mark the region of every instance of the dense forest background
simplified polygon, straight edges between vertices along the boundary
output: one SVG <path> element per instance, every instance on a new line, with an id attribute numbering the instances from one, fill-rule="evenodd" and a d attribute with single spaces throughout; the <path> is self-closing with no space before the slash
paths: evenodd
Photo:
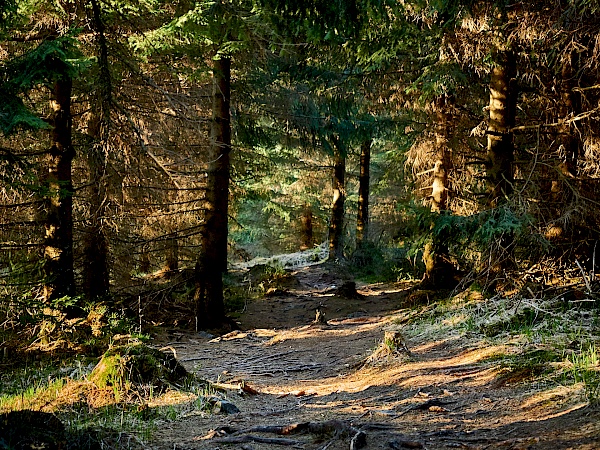
<path id="1" fill-rule="evenodd" d="M 0 145 L 0 290 L 1 346 L 18 346 L 19 330 L 27 329 L 28 339 L 39 334 L 39 320 L 85 317 L 93 310 L 111 311 L 115 320 L 130 315 L 136 323 L 169 323 L 199 329 L 219 329 L 230 323 L 225 313 L 237 307 L 235 290 L 228 287 L 228 268 L 256 257 L 302 250 L 373 277 L 422 279 L 421 289 L 448 290 L 478 282 L 488 292 L 566 285 L 574 273 L 584 278 L 587 290 L 594 290 L 600 202 L 599 50 L 600 3 L 593 0 L 518 1 L 405 0 L 297 1 L 261 0 L 176 1 L 148 0 L 5 1 L 0 2 L 0 124 L 3 134 Z"/>

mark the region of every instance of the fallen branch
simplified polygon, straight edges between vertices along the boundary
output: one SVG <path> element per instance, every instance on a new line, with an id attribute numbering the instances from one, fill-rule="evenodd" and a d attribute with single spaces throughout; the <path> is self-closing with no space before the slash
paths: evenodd
<path id="1" fill-rule="evenodd" d="M 299 447 L 305 446 L 302 441 L 284 438 L 267 438 L 259 436 L 251 435 L 243 435 L 241 436 L 236 436 L 220 438 L 215 439 L 211 442 L 219 443 L 240 444 L 242 443 L 253 442 L 268 444 L 281 445 Z"/>

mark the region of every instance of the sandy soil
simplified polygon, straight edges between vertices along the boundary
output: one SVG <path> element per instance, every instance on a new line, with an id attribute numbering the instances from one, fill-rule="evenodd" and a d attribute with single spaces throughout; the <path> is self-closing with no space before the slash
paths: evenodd
<path id="1" fill-rule="evenodd" d="M 600 410 L 587 406 L 573 388 L 561 386 L 541 386 L 521 380 L 508 383 L 499 376 L 501 368 L 489 356 L 498 352 L 498 348 L 464 338 L 448 337 L 433 341 L 407 340 L 410 355 L 403 351 L 365 363 L 381 341 L 385 329 L 401 329 L 398 318 L 408 313 L 402 309 L 407 297 L 407 284 L 359 285 L 357 290 L 365 297 L 349 299 L 334 294 L 343 280 L 318 265 L 295 272 L 298 284 L 248 304 L 240 320 L 242 330 L 216 339 L 201 334 L 174 332 L 157 340 L 157 345 L 170 345 L 186 368 L 226 388 L 227 399 L 240 409 L 235 415 L 199 413 L 163 424 L 154 436 L 150 447 L 156 450 L 238 448 L 245 450 L 290 447 L 312 450 L 361 448 L 361 430 L 366 438 L 366 448 L 482 449 L 572 449 L 585 450 L 600 449 Z M 317 307 L 326 314 L 327 324 L 312 324 Z M 292 428 L 287 435 L 282 426 L 306 423 L 313 424 Z"/>

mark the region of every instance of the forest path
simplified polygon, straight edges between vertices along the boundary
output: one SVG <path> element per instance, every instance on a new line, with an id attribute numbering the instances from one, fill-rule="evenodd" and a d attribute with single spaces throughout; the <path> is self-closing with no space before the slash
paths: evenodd
<path id="1" fill-rule="evenodd" d="M 179 360 L 191 371 L 228 389 L 226 398 L 242 411 L 232 415 L 201 413 L 163 424 L 154 435 L 150 448 L 158 450 L 227 448 L 249 450 L 273 449 L 289 446 L 309 450 L 348 449 L 352 438 L 359 429 L 365 432 L 367 449 L 409 448 L 486 450 L 565 449 L 591 450 L 600 448 L 600 412 L 572 397 L 572 390 L 559 386 L 543 391 L 537 386 L 520 381 L 512 384 L 499 381 L 500 366 L 491 357 L 501 349 L 461 337 L 445 336 L 438 340 L 414 338 L 406 343 L 412 355 L 401 353 L 363 364 L 382 339 L 384 330 L 394 329 L 414 311 L 401 309 L 408 285 L 400 283 L 357 286 L 363 298 L 340 298 L 334 292 L 345 281 L 322 265 L 297 270 L 293 287 L 249 303 L 240 320 L 243 330 L 215 339 L 192 333 L 178 333 L 162 337 L 157 343 L 173 346 Z M 303 432 L 284 435 L 263 431 L 284 431 L 276 428 L 257 428 L 289 425 L 307 422 L 314 424 Z M 317 307 L 326 313 L 328 324 L 311 324 Z M 360 447 L 355 440 L 353 450 Z"/>

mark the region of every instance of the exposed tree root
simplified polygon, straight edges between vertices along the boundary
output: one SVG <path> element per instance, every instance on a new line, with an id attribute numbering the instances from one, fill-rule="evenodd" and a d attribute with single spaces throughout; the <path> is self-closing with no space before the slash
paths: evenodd
<path id="1" fill-rule="evenodd" d="M 257 426 L 242 430 L 236 431 L 229 429 L 221 431 L 227 432 L 229 436 L 221 437 L 214 439 L 213 442 L 238 444 L 240 443 L 255 442 L 279 445 L 298 446 L 304 443 L 296 440 L 281 438 L 269 438 L 258 436 L 252 433 L 267 433 L 279 435 L 288 435 L 302 433 L 309 433 L 318 435 L 335 434 L 334 438 L 327 442 L 322 448 L 323 450 L 330 446 L 333 440 L 337 438 L 350 437 L 350 450 L 358 450 L 366 446 L 366 433 L 354 427 L 350 422 L 341 420 L 331 420 L 322 422 L 304 422 L 285 425 L 277 425 Z"/>

